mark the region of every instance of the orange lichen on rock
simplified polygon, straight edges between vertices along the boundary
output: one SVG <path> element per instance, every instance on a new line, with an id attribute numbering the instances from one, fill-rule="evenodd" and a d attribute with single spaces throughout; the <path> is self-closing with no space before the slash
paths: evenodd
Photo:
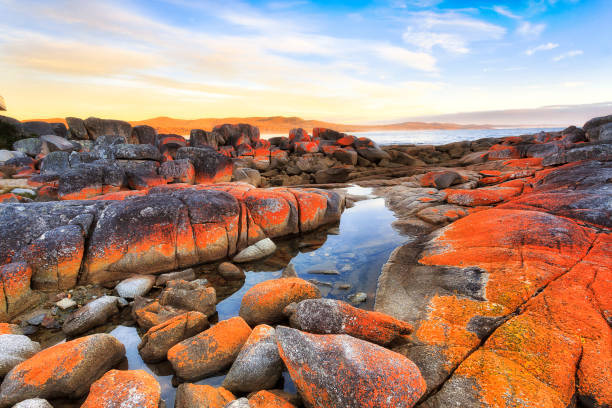
<path id="1" fill-rule="evenodd" d="M 280 354 L 306 406 L 314 406 L 323 408 L 342 407 L 413 407 L 426 390 L 425 382 L 418 368 L 413 362 L 401 355 L 377 345 L 345 335 L 317 335 L 302 332 L 281 326 L 277 328 L 277 340 Z"/>
<path id="2" fill-rule="evenodd" d="M 179 377 L 188 380 L 194 380 L 209 376 L 229 366 L 234 360 L 251 333 L 251 329 L 241 317 L 235 317 L 220 322 L 211 328 L 195 336 L 178 343 L 168 351 L 168 359 Z"/>
<path id="3" fill-rule="evenodd" d="M 297 277 L 268 280 L 257 284 L 247 291 L 242 300 L 239 314 L 248 323 L 253 326 L 261 323 L 272 324 L 282 321 L 285 317 L 283 314 L 283 309 L 291 303 L 298 302 L 307 299 L 315 299 L 321 297 L 319 289 L 313 284 Z"/>
<path id="4" fill-rule="evenodd" d="M 198 334 L 209 326 L 207 316 L 197 311 L 190 311 L 190 312 L 177 316 L 149 329 L 143 337 L 138 347 L 139 352 L 145 362 L 156 362 L 166 360 L 168 350 L 180 341 Z"/>
<path id="5" fill-rule="evenodd" d="M 30 398 L 59 398 L 64 397 L 77 398 L 86 393 L 89 389 L 90 384 L 99 378 L 125 356 L 125 347 L 113 336 L 106 334 L 95 334 L 50 347 L 38 353 L 29 359 L 16 366 L 5 378 L 0 389 L 0 408 L 9 407 L 20 401 Z"/>
<path id="6" fill-rule="evenodd" d="M 155 378 L 151 375 L 143 370 L 128 370 L 124 371 L 116 370 L 111 370 L 105 374 L 102 378 L 92 384 L 89 395 L 81 407 L 82 408 L 96 408 L 100 407 L 111 408 L 158 408 L 161 400 L 161 387 Z"/>
<path id="7" fill-rule="evenodd" d="M 175 403 L 175 408 L 193 408 L 197 407 L 218 408 L 223 408 L 230 402 L 235 400 L 235 396 L 229 391 L 222 387 L 217 388 L 204 384 L 202 385 L 185 383 L 178 386 Z"/>
<path id="8" fill-rule="evenodd" d="M 0 323 L 0 335 L 9 334 L 22 334 L 22 330 L 21 329 L 18 325 L 6 323 Z M 0 288 L 1 288 L 1 284 L 0 283 Z M 0 290 L 1 293 L 1 289 Z"/>
<path id="9" fill-rule="evenodd" d="M 4 320 L 20 313 L 39 299 L 32 296 L 32 292 L 30 288 L 30 283 L 32 275 L 32 270 L 27 263 L 21 262 L 15 262 L 0 266 L 0 317 Z"/>
<path id="10" fill-rule="evenodd" d="M 520 194 L 522 189 L 511 187 L 499 187 L 488 187 L 471 190 L 455 189 L 447 189 L 443 191 L 447 194 L 446 200 L 448 203 L 466 206 L 478 206 L 495 204 L 509 199 Z M 421 199 L 422 202 L 425 199 Z"/>
<path id="11" fill-rule="evenodd" d="M 272 393 L 268 391 L 263 390 L 256 393 L 249 398 L 249 406 L 252 408 L 296 408 L 294 405 L 279 396 Z"/>

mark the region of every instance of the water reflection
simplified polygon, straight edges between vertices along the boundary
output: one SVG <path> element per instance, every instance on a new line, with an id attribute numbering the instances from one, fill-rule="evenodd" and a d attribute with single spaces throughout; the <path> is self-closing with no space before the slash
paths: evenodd
<path id="1" fill-rule="evenodd" d="M 353 186 L 346 193 L 370 198 L 356 203 L 344 212 L 339 225 L 333 225 L 306 235 L 277 241 L 278 250 L 264 261 L 240 265 L 247 271 L 245 281 L 228 282 L 215 273 L 218 264 L 207 264 L 195 269 L 215 287 L 219 301 L 217 308 L 218 316 L 213 316 L 210 321 L 224 320 L 238 315 L 241 299 L 250 288 L 260 282 L 281 277 L 282 270 L 291 262 L 300 278 L 316 282 L 324 297 L 348 301 L 350 296 L 358 292 L 367 293 L 367 301 L 356 306 L 368 309 L 373 308 L 378 277 L 381 269 L 392 251 L 407 240 L 391 227 L 395 216 L 385 207 L 383 198 L 372 198 L 372 189 Z M 154 376 L 160 383 L 164 400 L 168 408 L 174 407 L 176 389 L 173 385 L 173 373 L 170 363 L 147 364 L 142 361 L 137 348 L 142 334 L 126 314 L 115 318 L 111 324 L 97 328 L 93 332 L 109 332 L 126 346 L 126 358 L 120 369 L 142 369 Z M 206 384 L 217 387 L 221 385 L 224 378 L 224 374 L 200 380 L 196 384 Z M 278 387 L 290 392 L 295 392 L 295 387 L 286 371 Z M 317 271 L 336 271 L 338 274 L 313 274 L 308 272 Z"/>

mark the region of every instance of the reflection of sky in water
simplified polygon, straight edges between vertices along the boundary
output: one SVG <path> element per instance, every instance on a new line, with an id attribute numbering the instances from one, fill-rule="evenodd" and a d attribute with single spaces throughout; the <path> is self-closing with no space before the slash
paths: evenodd
<path id="1" fill-rule="evenodd" d="M 341 299 L 348 301 L 348 296 L 358 292 L 365 292 L 368 296 L 368 301 L 357 306 L 369 309 L 373 308 L 378 276 L 382 267 L 393 250 L 408 239 L 398 234 L 390 225 L 395 219 L 393 215 L 385 206 L 382 197 L 357 202 L 354 207 L 345 210 L 341 219 L 338 235 L 328 235 L 322 246 L 314 250 L 303 248 L 290 260 L 299 276 L 304 279 L 315 279 L 324 297 Z M 118 326 L 110 332 L 126 346 L 128 369 L 142 369 L 154 375 L 162 387 L 162 395 L 167 407 L 173 407 L 176 389 L 171 385 L 172 371 L 168 362 L 158 364 L 148 365 L 141 360 L 137 347 L 140 341 L 136 327 Z M 245 293 L 257 283 L 281 277 L 282 268 L 269 272 L 259 271 L 256 265 L 247 270 L 244 285 L 237 291 L 217 304 L 218 320 L 224 320 L 238 315 L 241 300 Z M 217 387 L 221 385 L 225 375 L 221 375 L 200 380 L 196 384 L 206 384 Z M 349 189 L 348 193 L 354 195 L 371 196 L 371 189 L 354 186 Z M 295 388 L 286 372 L 283 374 L 285 391 L 295 392 Z M 337 270 L 339 275 L 308 274 L 313 270 Z M 297 237 L 290 242 L 298 246 L 301 238 Z M 338 287 L 343 284 L 348 284 L 352 287 L 347 290 Z"/>

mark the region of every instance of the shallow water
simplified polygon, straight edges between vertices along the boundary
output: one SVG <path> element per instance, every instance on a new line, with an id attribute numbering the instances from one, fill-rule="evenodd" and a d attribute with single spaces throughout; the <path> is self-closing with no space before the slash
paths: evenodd
<path id="1" fill-rule="evenodd" d="M 216 269 L 216 264 L 206 265 L 196 268 L 202 276 L 207 278 L 217 291 L 219 302 L 217 306 L 218 320 L 224 320 L 238 315 L 241 299 L 249 289 L 259 282 L 280 277 L 283 269 L 291 262 L 300 277 L 307 280 L 315 279 L 324 297 L 349 301 L 349 296 L 358 292 L 367 293 L 367 300 L 354 306 L 372 310 L 374 304 L 377 281 L 381 268 L 393 250 L 408 240 L 390 227 L 396 217 L 384 206 L 384 199 L 372 197 L 370 188 L 353 187 L 347 190 L 350 194 L 371 197 L 366 200 L 356 202 L 354 207 L 345 210 L 338 225 L 332 225 L 306 235 L 277 241 L 277 252 L 261 262 L 242 265 L 246 272 L 246 281 L 228 283 L 212 272 Z M 173 407 L 176 389 L 173 385 L 173 371 L 168 361 L 158 364 L 147 364 L 142 361 L 137 349 L 140 339 L 139 330 L 124 312 L 113 324 L 98 328 L 94 332 L 109 332 L 126 346 L 127 361 L 122 364 L 121 369 L 142 369 L 153 375 L 160 383 L 167 408 Z M 225 375 L 219 375 L 196 382 L 198 384 L 221 385 Z M 286 372 L 279 386 L 290 392 L 295 392 L 295 388 Z M 337 275 L 307 273 L 314 270 L 337 270 Z M 341 284 L 349 284 L 351 289 L 340 289 Z"/>

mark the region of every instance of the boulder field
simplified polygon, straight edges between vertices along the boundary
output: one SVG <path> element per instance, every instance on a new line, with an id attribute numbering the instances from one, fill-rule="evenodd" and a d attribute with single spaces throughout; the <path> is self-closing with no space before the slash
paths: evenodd
<path id="1" fill-rule="evenodd" d="M 107 329 L 120 319 L 138 327 L 140 358 L 174 374 L 175 407 L 237 407 L 602 408 L 612 406 L 612 119 L 611 115 L 556 132 L 453 143 L 441 146 L 377 146 L 373 141 L 324 129 L 293 129 L 287 137 L 262 140 L 258 129 L 247 125 L 222 125 L 210 132 L 194 129 L 188 140 L 178 135 L 160 135 L 151 128 L 114 120 L 67 118 L 68 127 L 40 122 L 20 122 L 0 117 L 12 130 L 12 150 L 0 151 L 2 187 L 0 198 L 0 340 L 0 408 L 65 406 L 162 407 L 167 386 L 156 381 L 157 370 L 126 370 L 126 347 Z M 240 287 L 250 273 L 249 263 L 275 252 L 289 263 L 291 256 L 278 238 L 315 231 L 324 225 L 338 222 L 346 205 L 360 199 L 329 190 L 349 180 L 374 191 L 396 215 L 395 228 L 411 237 L 391 254 L 379 277 L 374 311 L 364 310 L 337 299 L 324 299 L 317 284 L 301 279 L 294 267 L 257 283 L 243 293 L 237 317 L 219 318 L 216 305 L 228 296 L 217 280 Z M 288 374 L 298 393 L 280 390 Z M 50 346 L 42 328 L 63 337 Z M 216 387 L 196 383 L 216 376 Z M 320 188 L 279 186 L 318 183 Z"/>

